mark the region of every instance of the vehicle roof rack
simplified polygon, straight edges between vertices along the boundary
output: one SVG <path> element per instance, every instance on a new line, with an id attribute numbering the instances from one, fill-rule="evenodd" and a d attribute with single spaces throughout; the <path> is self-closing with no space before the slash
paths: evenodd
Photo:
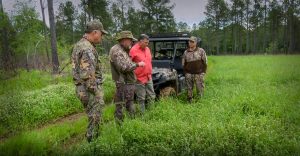
<path id="1" fill-rule="evenodd" d="M 149 37 L 152 38 L 160 38 L 175 37 L 190 37 L 190 33 L 186 32 L 170 32 L 166 33 L 160 33 L 150 34 Z"/>

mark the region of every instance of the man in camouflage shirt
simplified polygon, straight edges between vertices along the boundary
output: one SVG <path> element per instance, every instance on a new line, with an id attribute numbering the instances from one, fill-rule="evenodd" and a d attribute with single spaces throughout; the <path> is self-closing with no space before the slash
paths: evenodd
<path id="1" fill-rule="evenodd" d="M 182 60 L 183 70 L 184 68 L 186 82 L 188 95 L 188 100 L 191 104 L 193 96 L 193 90 L 194 82 L 196 85 L 197 92 L 200 97 L 204 96 L 203 95 L 204 89 L 204 77 L 206 72 L 207 66 L 207 58 L 204 49 L 197 47 L 197 38 L 193 36 L 189 38 L 189 48 L 184 52 Z"/>
<path id="2" fill-rule="evenodd" d="M 134 71 L 138 66 L 142 67 L 146 64 L 144 62 L 140 62 L 136 63 L 131 60 L 129 55 L 129 51 L 132 44 L 132 41 L 135 40 L 135 39 L 130 31 L 121 31 L 118 36 L 117 39 L 119 43 L 113 46 L 111 49 L 109 54 L 111 66 L 112 77 L 115 83 L 116 87 L 116 92 L 114 101 L 116 106 L 115 115 L 116 120 L 119 125 L 123 120 L 124 116 L 123 115 L 123 107 L 125 106 L 131 117 L 134 113 L 134 109 L 133 102 L 136 78 L 134 72 Z"/>
<path id="3" fill-rule="evenodd" d="M 75 44 L 73 49 L 72 56 L 72 67 L 73 79 L 76 86 L 76 92 L 77 96 L 80 100 L 83 105 L 88 116 L 88 124 L 86 136 L 89 143 L 93 140 L 98 137 L 99 126 L 101 115 L 101 111 L 104 105 L 103 97 L 102 80 L 102 72 L 98 54 L 95 48 L 95 44 L 100 43 L 102 39 L 102 35 L 107 34 L 107 31 L 105 31 L 101 22 L 97 20 L 93 20 L 95 21 L 88 22 L 86 27 L 85 34 L 81 40 Z"/>

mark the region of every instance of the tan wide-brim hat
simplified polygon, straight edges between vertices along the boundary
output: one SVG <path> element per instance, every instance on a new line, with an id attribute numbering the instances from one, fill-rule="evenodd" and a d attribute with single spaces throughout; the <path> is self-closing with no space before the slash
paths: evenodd
<path id="1" fill-rule="evenodd" d="M 119 41 L 123 39 L 130 39 L 134 41 L 137 41 L 137 39 L 133 37 L 133 33 L 132 35 L 131 31 L 122 31 L 117 35 L 116 40 L 118 40 Z"/>

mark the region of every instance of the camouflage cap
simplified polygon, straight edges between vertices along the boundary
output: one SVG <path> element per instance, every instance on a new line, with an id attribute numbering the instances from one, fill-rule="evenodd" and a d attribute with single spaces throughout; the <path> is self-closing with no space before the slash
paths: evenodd
<path id="1" fill-rule="evenodd" d="M 121 31 L 117 36 L 116 38 L 119 42 L 119 40 L 127 38 L 128 39 L 132 39 L 133 41 L 137 41 L 137 39 L 133 37 L 132 33 L 130 32 L 132 31 Z"/>
<path id="2" fill-rule="evenodd" d="M 193 36 L 192 35 L 189 39 L 189 41 L 193 41 L 193 42 L 197 43 L 197 39 L 198 41 L 197 37 Z"/>
<path id="3" fill-rule="evenodd" d="M 103 24 L 98 20 L 93 20 L 87 23 L 85 32 L 90 32 L 94 30 L 98 30 L 105 34 L 109 34 L 108 33 L 105 29 L 104 31 Z"/>

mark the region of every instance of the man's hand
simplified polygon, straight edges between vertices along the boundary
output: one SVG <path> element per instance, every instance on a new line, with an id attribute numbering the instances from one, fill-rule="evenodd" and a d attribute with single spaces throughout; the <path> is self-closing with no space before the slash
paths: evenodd
<path id="1" fill-rule="evenodd" d="M 145 65 L 146 64 L 142 61 L 138 63 L 139 68 L 140 67 L 144 67 Z"/>

